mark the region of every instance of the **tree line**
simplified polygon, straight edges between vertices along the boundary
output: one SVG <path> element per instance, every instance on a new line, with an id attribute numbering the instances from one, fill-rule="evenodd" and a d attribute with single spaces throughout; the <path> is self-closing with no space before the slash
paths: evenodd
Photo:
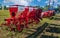
<path id="1" fill-rule="evenodd" d="M 8 10 L 8 7 L 0 5 L 0 10 Z"/>

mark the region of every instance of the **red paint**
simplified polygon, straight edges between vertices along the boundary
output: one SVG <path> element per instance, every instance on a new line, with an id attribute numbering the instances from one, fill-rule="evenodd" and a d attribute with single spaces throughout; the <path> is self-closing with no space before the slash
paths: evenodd
<path id="1" fill-rule="evenodd" d="M 12 18 L 13 18 L 17 15 L 16 14 L 18 10 L 18 7 L 9 7 L 9 11 Z M 13 12 L 15 15 L 13 17 L 12 14 Z"/>

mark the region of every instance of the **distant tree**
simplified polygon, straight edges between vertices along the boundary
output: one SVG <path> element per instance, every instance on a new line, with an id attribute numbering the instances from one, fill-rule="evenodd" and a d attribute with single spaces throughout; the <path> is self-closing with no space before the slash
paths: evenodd
<path id="1" fill-rule="evenodd" d="M 57 8 L 60 13 L 60 5 L 58 5 L 58 8 Z"/>
<path id="2" fill-rule="evenodd" d="M 0 3 L 0 10 L 2 10 L 2 5 Z"/>
<path id="3" fill-rule="evenodd" d="M 42 10 L 43 12 L 44 8 L 44 7 L 40 7 Z"/>
<path id="4" fill-rule="evenodd" d="M 8 10 L 8 7 L 4 6 L 4 10 Z"/>
<path id="5" fill-rule="evenodd" d="M 44 11 L 48 10 L 49 6 L 48 5 L 44 6 L 43 12 Z"/>

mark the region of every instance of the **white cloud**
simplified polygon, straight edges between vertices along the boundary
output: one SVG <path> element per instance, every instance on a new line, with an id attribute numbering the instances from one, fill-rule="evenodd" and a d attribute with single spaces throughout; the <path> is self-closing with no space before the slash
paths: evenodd
<path id="1" fill-rule="evenodd" d="M 37 0 L 39 2 L 42 0 Z"/>
<path id="2" fill-rule="evenodd" d="M 2 2 L 7 3 L 11 2 L 9 1 L 11 0 L 5 0 Z"/>
<path id="3" fill-rule="evenodd" d="M 33 0 L 31 0 L 28 2 L 27 0 L 4 0 L 4 4 L 5 3 L 13 2 L 14 4 L 23 5 L 28 6 L 30 4 L 28 3 L 32 1 Z"/>
<path id="4" fill-rule="evenodd" d="M 8 5 L 5 7 L 10 7 Z"/>
<path id="5" fill-rule="evenodd" d="M 48 5 L 49 5 L 49 1 L 44 2 Z M 54 3 L 50 2 L 50 6 L 51 5 Z"/>
<path id="6" fill-rule="evenodd" d="M 58 2 L 58 0 L 50 0 L 50 5 L 54 4 L 53 3 L 53 2 L 57 4 Z M 48 0 L 45 2 L 48 6 L 49 4 L 49 0 Z"/>
<path id="7" fill-rule="evenodd" d="M 35 0 L 33 0 L 26 0 L 24 1 L 31 2 Z"/>
<path id="8" fill-rule="evenodd" d="M 48 1 L 44 2 L 46 3 L 50 2 Z"/>
<path id="9" fill-rule="evenodd" d="M 51 0 L 53 3 L 53 1 L 57 3 L 59 1 L 57 0 Z"/>
<path id="10" fill-rule="evenodd" d="M 31 2 L 35 0 L 4 0 L 4 3 L 10 3 L 11 2 L 15 4 L 21 5 L 25 5 L 26 6 L 30 5 Z M 42 0 L 37 0 L 39 2 Z"/>
<path id="11" fill-rule="evenodd" d="M 14 2 L 14 4 L 23 5 L 28 6 L 29 4 L 30 3 L 24 0 L 14 0 L 11 2 Z"/>

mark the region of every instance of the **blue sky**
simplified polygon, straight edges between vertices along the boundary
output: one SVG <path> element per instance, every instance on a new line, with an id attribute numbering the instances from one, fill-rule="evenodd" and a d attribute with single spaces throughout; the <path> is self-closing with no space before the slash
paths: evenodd
<path id="1" fill-rule="evenodd" d="M 3 5 L 8 5 L 6 6 L 16 4 L 20 5 L 31 6 L 43 6 L 48 5 L 49 0 L 0 0 L 0 3 Z M 57 4 L 60 4 L 60 0 L 54 0 L 54 2 L 55 2 L 53 6 L 55 6 L 56 8 Z M 51 4 L 50 2 L 51 6 L 53 4 L 53 0 L 51 0 Z"/>

